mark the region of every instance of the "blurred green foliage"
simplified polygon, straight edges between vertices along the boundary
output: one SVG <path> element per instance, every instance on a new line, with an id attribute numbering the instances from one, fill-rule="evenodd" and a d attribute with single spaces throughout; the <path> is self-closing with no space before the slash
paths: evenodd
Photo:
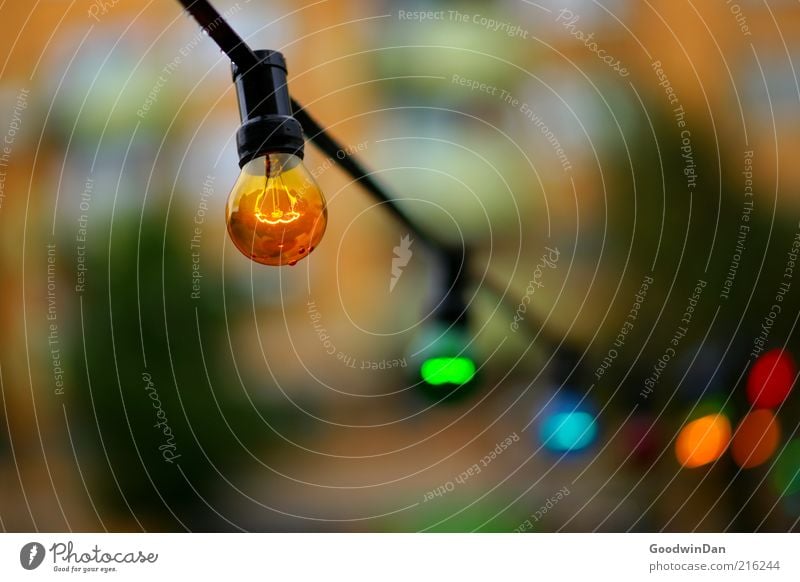
<path id="1" fill-rule="evenodd" d="M 102 228 L 95 227 L 87 259 L 87 286 L 79 301 L 82 321 L 71 341 L 73 370 L 79 371 L 70 408 L 81 411 L 84 428 L 80 445 L 92 458 L 90 493 L 99 493 L 97 503 L 125 518 L 133 516 L 148 530 L 225 530 L 233 527 L 213 510 L 214 498 L 241 463 L 267 451 L 273 434 L 243 391 L 228 353 L 221 283 L 213 277 L 204 277 L 199 298 L 191 298 L 192 278 L 188 228 L 173 215 L 167 224 L 164 213 L 150 210 L 143 215 L 141 225 L 132 215 L 116 219 L 105 240 L 100 240 Z"/>

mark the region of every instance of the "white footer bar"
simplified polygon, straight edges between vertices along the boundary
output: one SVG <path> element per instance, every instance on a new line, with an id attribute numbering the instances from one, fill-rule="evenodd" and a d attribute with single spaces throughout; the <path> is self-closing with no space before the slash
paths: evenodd
<path id="1" fill-rule="evenodd" d="M 738 579 L 745 580 L 800 580 L 800 536 L 787 534 L 296 534 L 3 534 L 0 538 L 0 580 L 166 580 L 170 576 L 197 576 L 200 581 L 217 577 L 232 581 L 237 580 L 413 581 L 442 580 L 461 582 L 475 580 L 598 580 L 641 581 Z"/>

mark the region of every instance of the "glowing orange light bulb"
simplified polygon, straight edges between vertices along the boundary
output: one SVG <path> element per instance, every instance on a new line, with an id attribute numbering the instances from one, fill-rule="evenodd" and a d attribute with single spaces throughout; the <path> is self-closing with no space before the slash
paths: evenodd
<path id="1" fill-rule="evenodd" d="M 746 469 L 758 466 L 768 461 L 780 445 L 781 431 L 778 420 L 770 410 L 765 409 L 751 410 L 744 418 L 734 434 L 731 446 L 731 451 L 734 461 L 741 467 Z"/>
<path id="2" fill-rule="evenodd" d="M 675 445 L 675 452 L 678 462 L 685 467 L 690 468 L 699 467 L 716 461 L 727 448 L 731 438 L 731 427 L 728 418 L 721 413 L 704 416 L 685 425 L 678 435 Z"/>
<path id="3" fill-rule="evenodd" d="M 285 153 L 271 153 L 251 160 L 245 165 L 227 201 L 226 220 L 229 234 L 236 247 L 247 257 L 259 263 L 272 266 L 293 265 L 306 256 L 318 245 L 326 229 L 327 219 L 326 202 L 317 184 L 298 156 Z"/>

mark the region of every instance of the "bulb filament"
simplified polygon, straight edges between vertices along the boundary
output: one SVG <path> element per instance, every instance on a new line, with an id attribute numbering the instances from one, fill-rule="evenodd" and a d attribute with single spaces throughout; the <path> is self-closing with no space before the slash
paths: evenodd
<path id="1" fill-rule="evenodd" d="M 273 225 L 293 223 L 302 215 L 295 209 L 299 198 L 294 196 L 284 183 L 281 177 L 282 167 L 279 163 L 270 164 L 269 156 L 265 156 L 265 187 L 256 200 L 255 218 L 260 222 Z M 288 200 L 288 210 L 283 210 L 287 205 L 282 199 Z"/>

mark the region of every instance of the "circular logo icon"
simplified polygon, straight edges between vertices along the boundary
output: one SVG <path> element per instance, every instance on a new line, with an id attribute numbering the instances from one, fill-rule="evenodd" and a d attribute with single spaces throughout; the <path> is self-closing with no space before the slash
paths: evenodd
<path id="1" fill-rule="evenodd" d="M 27 570 L 33 570 L 40 566 L 45 557 L 45 549 L 43 545 L 37 542 L 29 542 L 23 546 L 20 552 L 20 562 L 23 568 Z"/>

